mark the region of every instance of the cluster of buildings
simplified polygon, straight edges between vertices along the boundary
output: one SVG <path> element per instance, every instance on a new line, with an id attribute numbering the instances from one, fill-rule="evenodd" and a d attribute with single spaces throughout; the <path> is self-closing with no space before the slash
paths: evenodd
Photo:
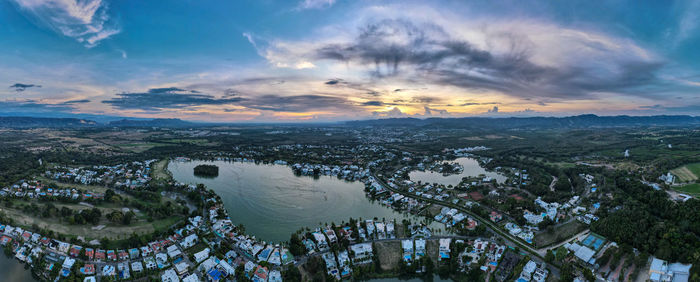
<path id="1" fill-rule="evenodd" d="M 102 184 L 100 185 L 112 184 L 116 187 L 121 188 L 129 188 L 133 189 L 143 187 L 150 179 L 150 165 L 156 161 L 156 159 L 144 161 L 135 161 L 130 163 L 107 166 L 103 165 L 88 167 L 55 167 L 51 170 L 48 170 L 44 173 L 47 178 L 67 183 L 90 184 Z"/>
<path id="2" fill-rule="evenodd" d="M 369 169 L 363 169 L 356 165 L 332 166 L 316 164 L 310 164 L 306 163 L 302 164 L 297 163 L 291 166 L 294 171 L 303 175 L 321 175 L 336 176 L 346 180 L 352 180 L 350 181 L 359 180 L 368 177 L 370 173 Z"/>
<path id="3" fill-rule="evenodd" d="M 84 191 L 73 188 L 72 189 L 62 188 L 53 188 L 45 186 L 40 182 L 34 180 L 24 181 L 24 180 L 9 187 L 5 187 L 0 190 L 0 197 L 8 197 L 32 199 L 57 198 L 60 198 L 72 200 L 81 200 L 83 201 L 92 199 L 99 200 L 104 198 L 104 194 L 93 191 Z"/>

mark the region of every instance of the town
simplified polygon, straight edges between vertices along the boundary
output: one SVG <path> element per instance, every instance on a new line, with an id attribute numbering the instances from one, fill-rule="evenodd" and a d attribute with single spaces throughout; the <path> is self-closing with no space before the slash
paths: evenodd
<path id="1" fill-rule="evenodd" d="M 509 281 L 692 281 L 695 263 L 675 254 L 680 251 L 664 242 L 651 253 L 617 231 L 634 211 L 621 205 L 622 192 L 643 201 L 652 196 L 668 209 L 689 209 L 688 220 L 696 216 L 698 201 L 692 193 L 674 189 L 693 176 L 693 167 L 675 166 L 665 171 L 644 172 L 637 177 L 602 164 L 598 156 L 572 160 L 573 165 L 553 166 L 525 157 L 516 158 L 499 153 L 503 145 L 479 140 L 469 142 L 469 146 L 417 150 L 390 145 L 376 133 L 365 135 L 358 132 L 358 144 L 337 144 L 235 145 L 226 150 L 192 150 L 188 153 L 161 157 L 155 153 L 145 160 L 75 165 L 42 160 L 42 169 L 0 189 L 0 241 L 7 255 L 29 266 L 37 279 L 76 281 L 150 280 L 171 281 L 304 281 L 361 280 L 393 277 L 431 279 L 437 277 L 459 281 L 495 280 Z M 200 183 L 175 181 L 170 165 L 203 163 L 218 171 L 216 178 L 228 177 L 222 165 L 277 166 L 300 178 L 329 179 L 362 184 L 365 199 L 406 217 L 335 218 L 334 222 L 300 227 L 285 241 L 274 242 L 261 239 L 228 215 L 235 210 L 215 191 Z M 636 150 L 619 151 L 619 162 L 630 162 Z M 346 134 L 341 129 L 331 128 L 333 134 Z M 688 237 L 686 244 L 698 244 Z M 403 142 L 417 142 L 410 137 Z"/>

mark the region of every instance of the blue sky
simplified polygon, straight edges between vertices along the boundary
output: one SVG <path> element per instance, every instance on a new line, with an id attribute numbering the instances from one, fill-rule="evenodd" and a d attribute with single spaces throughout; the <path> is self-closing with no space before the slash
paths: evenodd
<path id="1" fill-rule="evenodd" d="M 26 114 L 52 116 L 91 115 L 146 117 L 170 117 L 207 121 L 324 121 L 388 117 L 475 116 L 561 116 L 588 113 L 607 115 L 700 114 L 700 51 L 700 1 L 609 1 L 593 5 L 588 1 L 362 1 L 326 0 L 281 1 L 193 1 L 1 0 L 0 13 L 0 114 Z"/>

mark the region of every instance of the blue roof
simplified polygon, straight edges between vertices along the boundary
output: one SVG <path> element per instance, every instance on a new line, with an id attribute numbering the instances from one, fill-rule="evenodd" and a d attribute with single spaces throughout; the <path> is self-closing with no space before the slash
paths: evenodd
<path id="1" fill-rule="evenodd" d="M 210 278 L 216 281 L 221 279 L 220 278 L 223 274 L 217 269 L 213 268 L 215 269 L 211 269 L 208 273 L 208 276 L 212 277 Z"/>

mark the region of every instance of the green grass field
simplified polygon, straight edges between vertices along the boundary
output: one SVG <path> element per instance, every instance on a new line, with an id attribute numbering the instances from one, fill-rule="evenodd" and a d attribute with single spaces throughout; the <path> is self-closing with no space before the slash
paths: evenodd
<path id="1" fill-rule="evenodd" d="M 699 178 L 700 178 L 700 163 L 693 163 L 671 170 L 671 173 L 675 175 L 677 177 L 680 182 L 688 182 L 693 181 Z"/>
<path id="2" fill-rule="evenodd" d="M 696 183 L 692 184 L 690 184 L 677 188 L 675 188 L 675 190 L 696 196 L 700 196 L 700 184 Z"/>

